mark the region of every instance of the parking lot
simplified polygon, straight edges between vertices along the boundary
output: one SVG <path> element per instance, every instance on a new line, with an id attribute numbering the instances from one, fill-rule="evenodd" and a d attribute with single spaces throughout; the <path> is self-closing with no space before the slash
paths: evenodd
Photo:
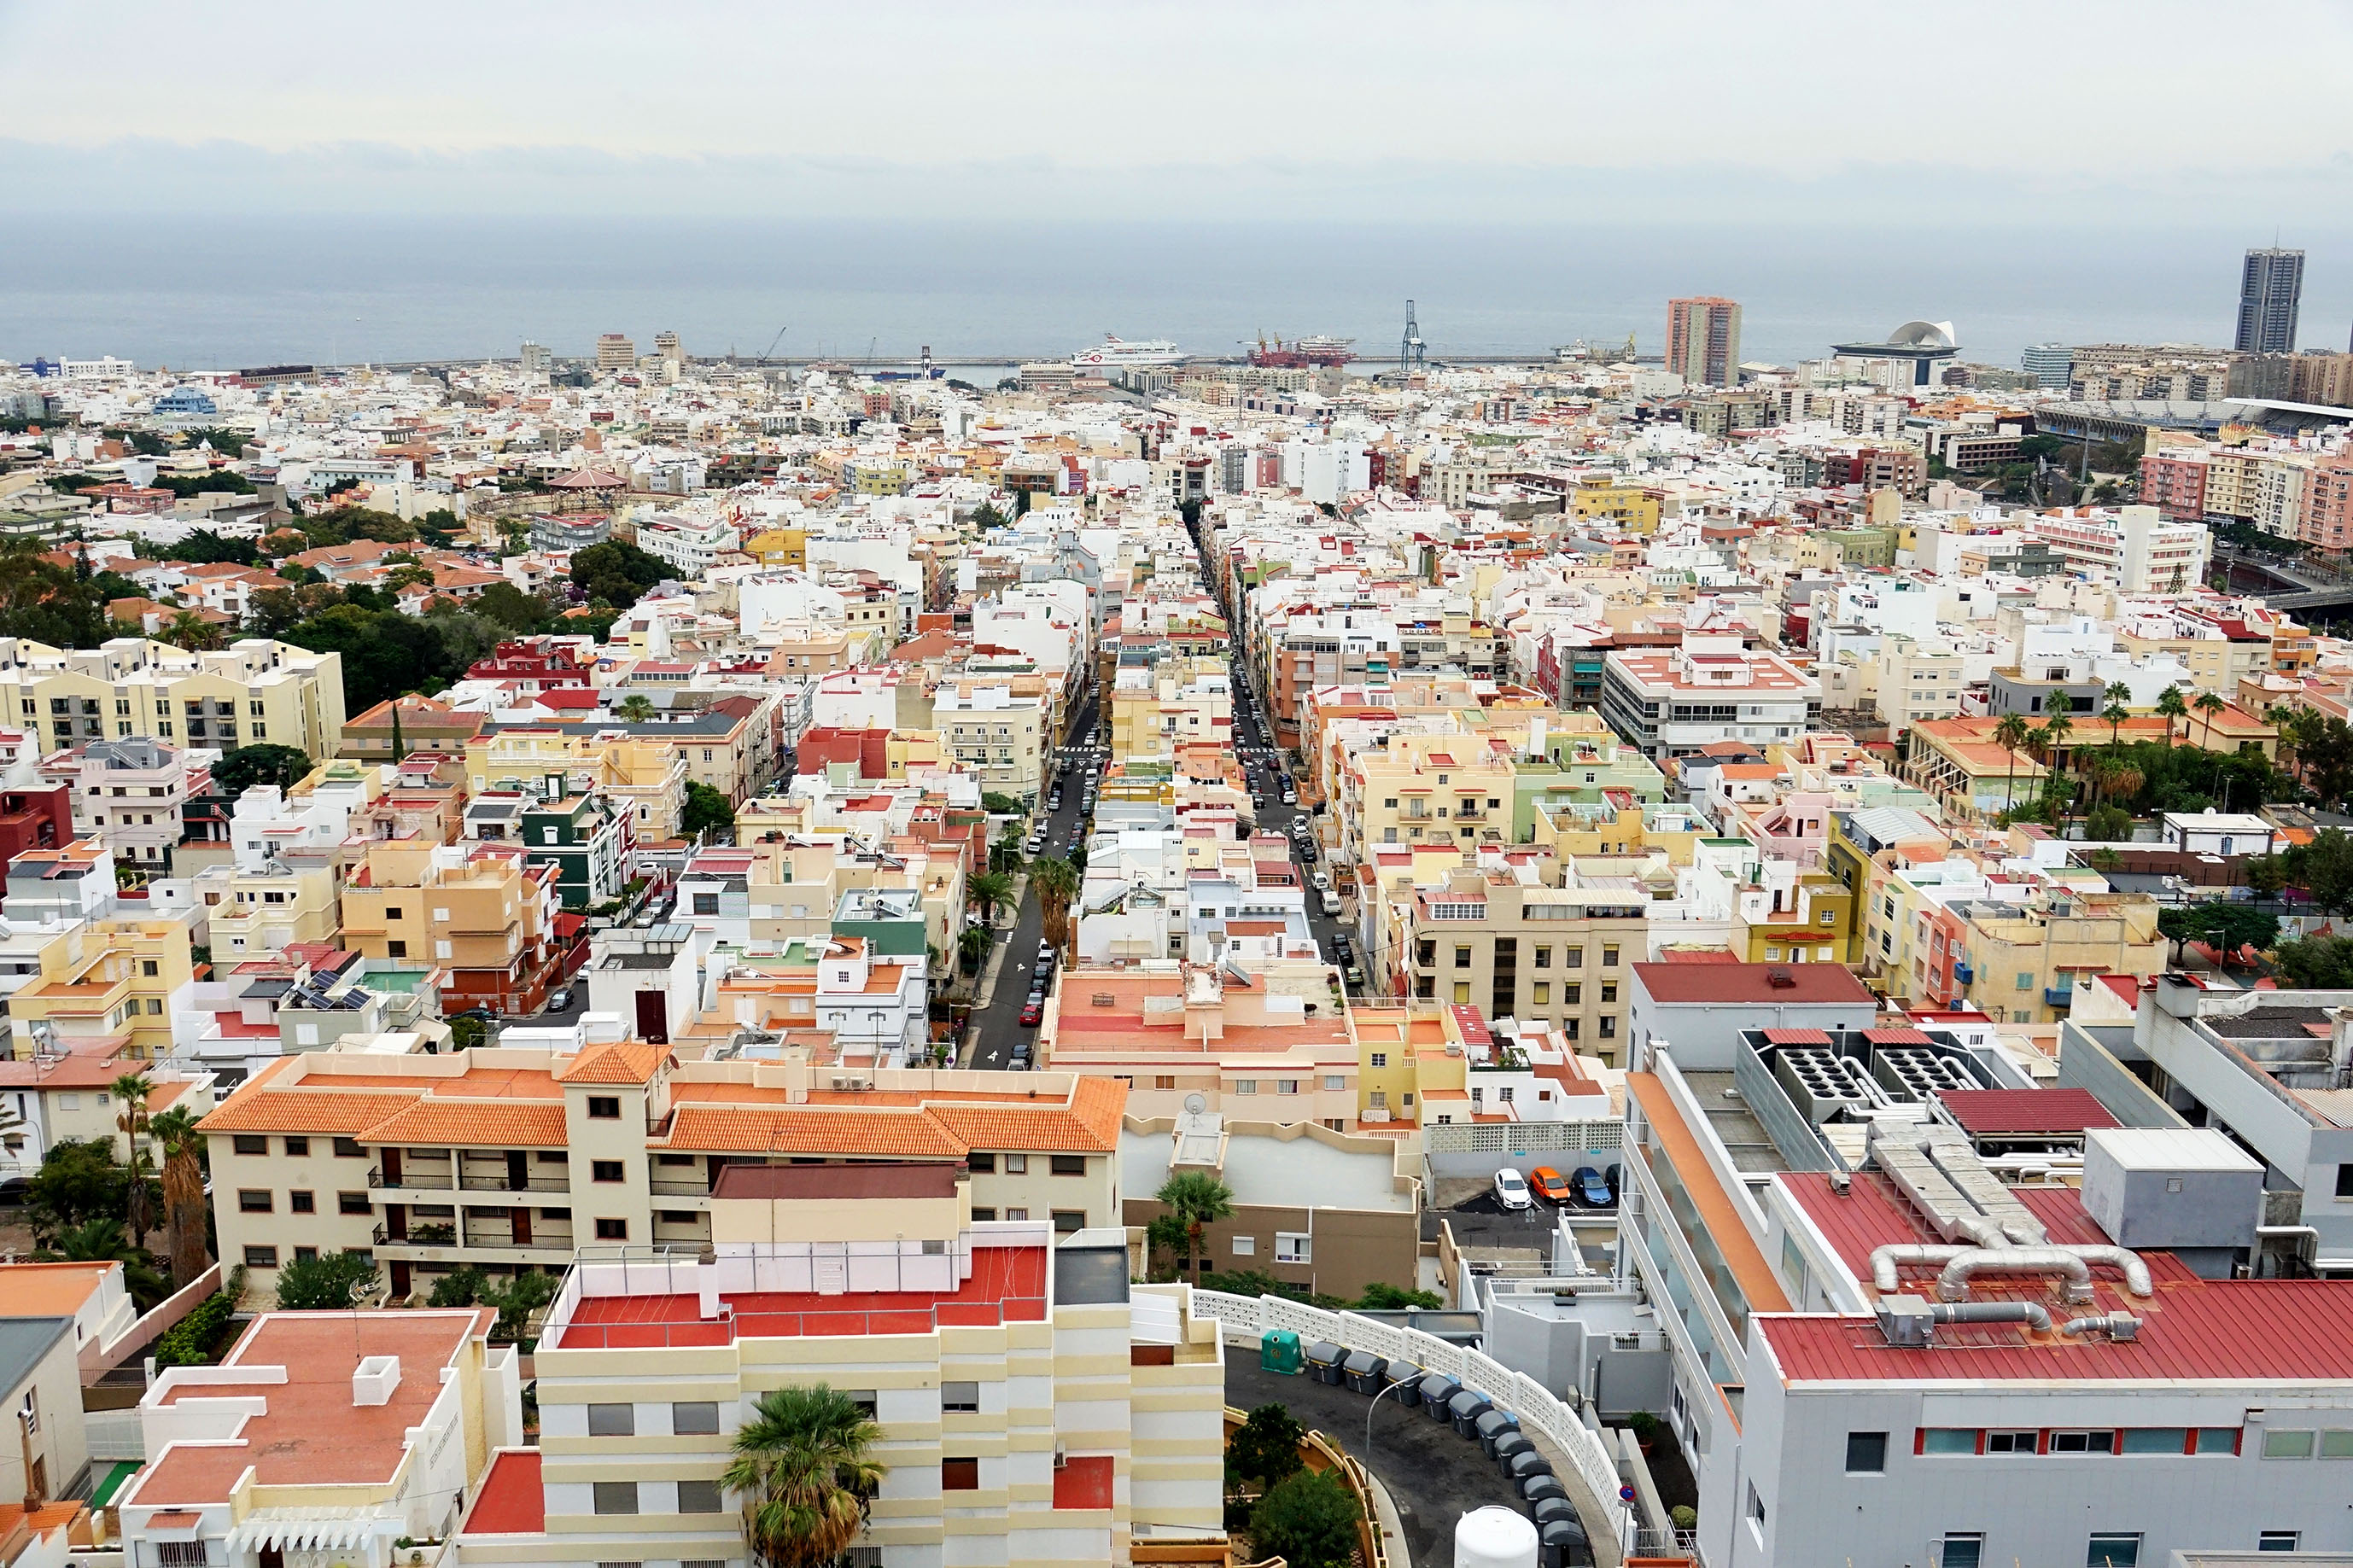
<path id="1" fill-rule="evenodd" d="M 1556 1225 L 1563 1209 L 1538 1198 L 1527 1209 L 1507 1210 L 1495 1194 L 1491 1179 L 1475 1177 L 1439 1178 L 1423 1217 L 1423 1239 L 1435 1241 L 1441 1219 L 1451 1227 L 1457 1246 L 1469 1250 L 1535 1255 L 1550 1260 Z M 1580 1251 L 1589 1266 L 1607 1272 L 1613 1265 L 1609 1242 L 1615 1229 L 1615 1210 L 1568 1205 L 1566 1210 Z"/>

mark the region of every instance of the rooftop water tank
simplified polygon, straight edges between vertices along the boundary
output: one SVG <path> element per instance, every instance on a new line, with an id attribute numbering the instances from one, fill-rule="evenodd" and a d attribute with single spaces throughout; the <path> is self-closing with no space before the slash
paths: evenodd
<path id="1" fill-rule="evenodd" d="M 1497 1506 L 1487 1506 L 1465 1514 L 1458 1521 L 1454 1542 L 1454 1559 L 1458 1568 L 1536 1568 L 1539 1541 L 1536 1527 L 1518 1511 Z"/>

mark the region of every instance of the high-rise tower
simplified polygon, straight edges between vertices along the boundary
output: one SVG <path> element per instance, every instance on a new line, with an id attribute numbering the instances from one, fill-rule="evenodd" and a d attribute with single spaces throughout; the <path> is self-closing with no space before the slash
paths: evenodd
<path id="1" fill-rule="evenodd" d="M 2301 249 L 2257 248 L 2245 252 L 2234 348 L 2242 353 L 2285 353 L 2295 352 L 2305 254 Z"/>
<path id="2" fill-rule="evenodd" d="M 1714 297 L 1694 297 L 1670 300 L 1665 368 L 1692 384 L 1720 387 L 1733 387 L 1738 381 L 1741 307 L 1731 300 Z"/>

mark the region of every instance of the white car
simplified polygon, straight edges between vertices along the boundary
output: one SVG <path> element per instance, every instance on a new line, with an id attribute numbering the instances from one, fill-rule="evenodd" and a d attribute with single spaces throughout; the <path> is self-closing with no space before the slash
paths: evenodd
<path id="1" fill-rule="evenodd" d="M 1312 885 L 1319 890 L 1330 890 L 1332 886 L 1330 876 L 1326 870 L 1319 868 L 1312 874 L 1311 879 Z"/>
<path id="2" fill-rule="evenodd" d="M 1520 1173 L 1514 1169 L 1505 1168 L 1497 1172 L 1493 1184 L 1499 1202 L 1505 1210 L 1527 1210 L 1534 1205 L 1528 1185 Z"/>

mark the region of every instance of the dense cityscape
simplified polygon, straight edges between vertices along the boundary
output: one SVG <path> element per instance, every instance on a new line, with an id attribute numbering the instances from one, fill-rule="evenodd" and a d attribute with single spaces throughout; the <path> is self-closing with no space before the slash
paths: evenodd
<path id="1" fill-rule="evenodd" d="M 2353 1551 L 2334 1460 L 2353 1448 L 2353 353 L 2299 347 L 2305 253 L 2271 246 L 2214 289 L 2230 343 L 2046 343 L 1985 363 L 1954 321 L 1868 322 L 1795 364 L 1744 358 L 1740 301 L 1669 299 L 1653 332 L 1506 358 L 1450 356 L 1402 300 L 1397 342 L 1271 334 L 1217 353 L 1116 336 L 1050 360 L 781 358 L 622 331 L 492 360 L 181 369 L 58 355 L 0 368 L 0 984 L 5 1023 L 0 1342 L 22 1436 L 8 1563 L 29 1568 L 748 1568 L 1165 1565 L 2209 1564 Z"/>

